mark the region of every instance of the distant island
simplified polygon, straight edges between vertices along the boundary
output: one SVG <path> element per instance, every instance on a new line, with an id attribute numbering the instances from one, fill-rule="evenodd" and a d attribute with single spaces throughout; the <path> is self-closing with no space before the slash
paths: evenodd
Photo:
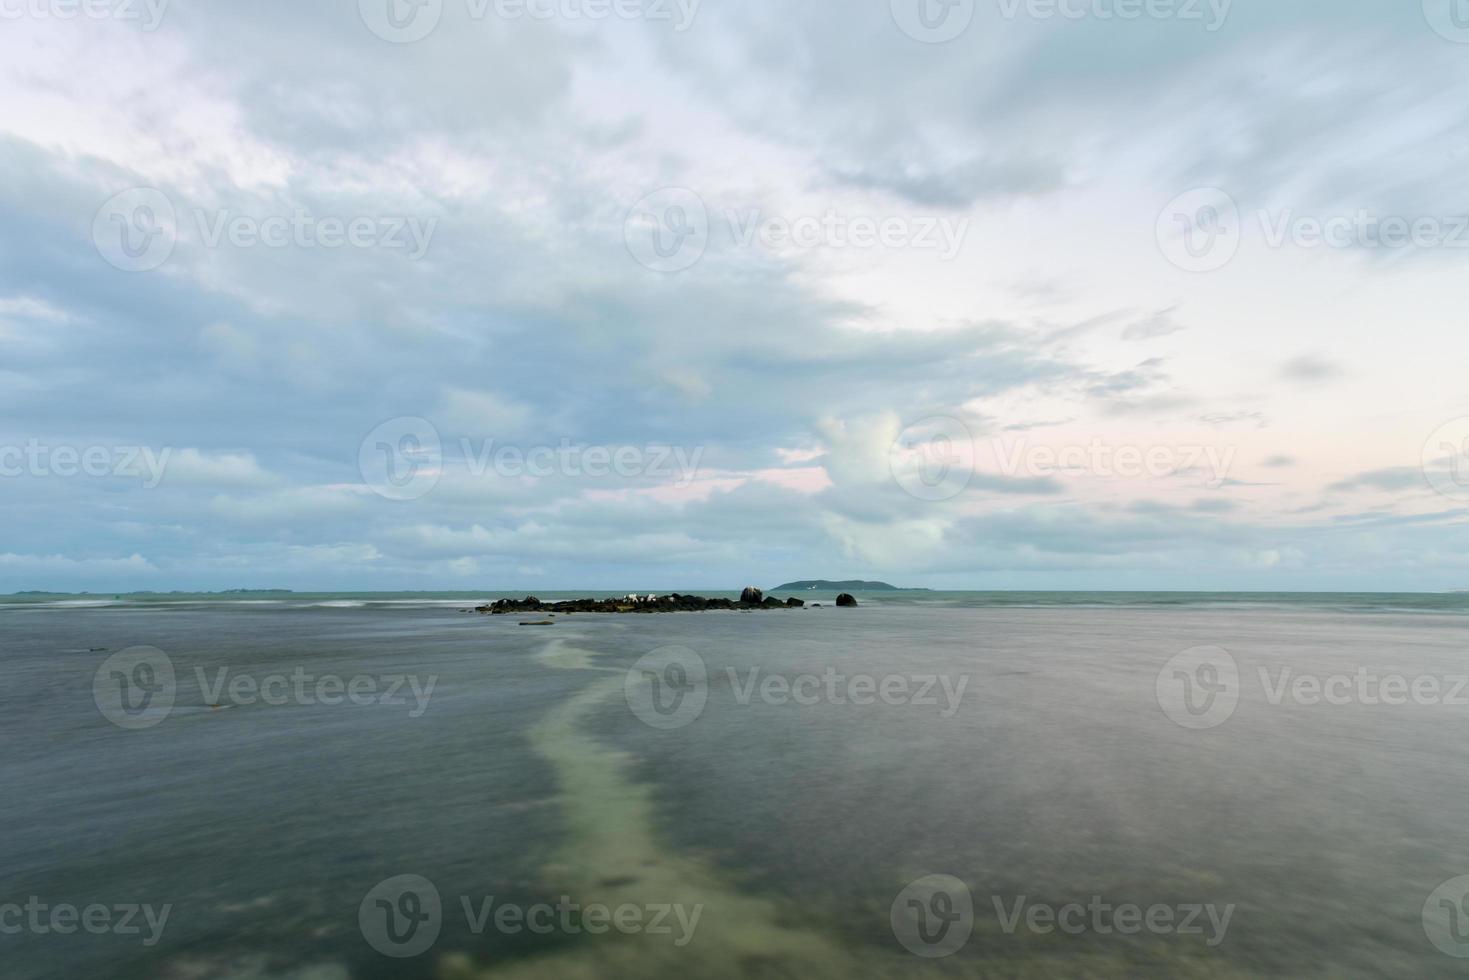
<path id="1" fill-rule="evenodd" d="M 846 592 L 865 591 L 901 591 L 898 587 L 884 582 L 851 580 L 845 581 L 817 580 L 802 580 L 777 586 L 770 591 L 799 591 L 820 590 Z M 928 591 L 915 589 L 902 591 Z"/>

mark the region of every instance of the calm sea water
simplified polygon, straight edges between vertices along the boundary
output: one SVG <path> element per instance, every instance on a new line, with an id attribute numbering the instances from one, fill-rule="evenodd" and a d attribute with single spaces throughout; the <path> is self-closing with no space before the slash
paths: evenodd
<path id="1" fill-rule="evenodd" d="M 0 736 L 5 752 L 0 859 L 0 973 L 7 978 L 341 978 L 872 976 L 1464 976 L 1469 944 L 1453 879 L 1469 873 L 1469 689 L 1469 596 L 866 593 L 861 609 L 565 618 L 543 629 L 457 611 L 488 595 L 23 597 L 0 601 Z M 639 928 L 595 934 L 580 912 L 540 933 L 493 913 L 560 903 L 664 913 L 671 935 Z M 1198 912 L 1192 929 L 1133 930 L 1089 912 L 1081 930 L 1046 929 L 1045 911 L 1087 904 L 1229 914 L 1225 930 Z M 413 957 L 383 930 L 424 908 L 403 898 L 427 881 L 441 901 L 432 944 Z M 914 954 L 902 916 L 954 911 L 955 950 L 941 959 Z M 110 927 L 58 935 L 52 911 L 105 906 Z M 159 696 L 142 714 L 117 714 L 124 682 Z M 1222 651 L 1239 673 L 1234 690 L 1207 669 Z M 162 677 L 135 669 L 162 656 L 175 675 L 165 703 Z M 1179 683 L 1196 685 L 1192 713 L 1172 701 Z M 1381 696 L 1392 677 L 1419 687 L 1407 697 Z M 127 908 L 169 913 L 157 930 L 140 910 L 120 933 Z M 936 874 L 953 900 L 934 905 Z"/>

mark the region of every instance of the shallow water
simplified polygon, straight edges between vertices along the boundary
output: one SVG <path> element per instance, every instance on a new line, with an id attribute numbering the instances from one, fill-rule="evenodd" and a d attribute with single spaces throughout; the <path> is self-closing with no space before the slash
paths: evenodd
<path id="1" fill-rule="evenodd" d="M 171 906 L 157 944 L 135 935 L 0 934 L 6 977 L 303 977 L 640 976 L 1456 976 L 1464 971 L 1425 932 L 1424 905 L 1443 882 L 1469 872 L 1466 706 L 1451 696 L 1454 678 L 1469 672 L 1469 624 L 1456 601 L 1406 597 L 1239 601 L 984 599 L 902 592 L 847 610 L 566 618 L 543 630 L 456 612 L 460 597 L 208 597 L 77 606 L 41 598 L 0 609 L 6 792 L 0 802 L 0 902 Z M 1111 905 L 1230 908 L 1227 931 L 1125 935 L 1092 927 L 1073 934 L 1003 925 L 1011 908 L 1086 903 L 1096 895 Z M 141 644 L 166 652 L 178 678 L 172 708 L 156 725 L 133 731 L 110 723 L 94 697 L 93 679 L 109 656 Z M 889 916 L 905 885 L 937 873 L 960 879 L 973 899 L 972 934 L 952 956 L 928 960 L 904 949 Z M 1215 728 L 1182 728 L 1160 705 L 1159 677 L 1176 653 L 1204 645 L 1227 649 L 1241 672 L 1237 708 Z M 685 946 L 666 933 L 482 927 L 470 913 L 493 904 L 700 909 Z M 379 883 L 406 874 L 430 881 L 443 903 L 436 942 L 419 956 L 397 960 L 375 948 L 358 912 Z M 1338 705 L 1271 693 L 1286 668 L 1295 676 L 1386 675 L 1443 679 L 1439 697 L 1392 705 L 1354 694 Z M 219 672 L 257 682 L 294 675 L 405 682 L 393 702 L 325 704 L 292 695 L 277 705 L 231 695 Z M 693 654 L 708 674 L 697 713 L 649 714 L 644 685 Z M 865 697 L 853 677 L 904 682 L 907 693 Z"/>

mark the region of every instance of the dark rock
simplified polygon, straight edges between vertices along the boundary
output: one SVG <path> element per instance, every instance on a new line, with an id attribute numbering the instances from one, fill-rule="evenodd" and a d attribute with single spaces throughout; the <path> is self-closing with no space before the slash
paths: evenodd
<path id="1" fill-rule="evenodd" d="M 745 587 L 741 593 L 740 602 L 755 605 L 763 603 L 764 599 L 763 591 L 754 587 Z"/>
<path id="2" fill-rule="evenodd" d="M 859 602 L 850 594 L 844 593 L 837 597 L 836 604 L 839 607 L 857 607 Z"/>
<path id="3" fill-rule="evenodd" d="M 804 601 L 793 597 L 786 601 L 785 605 L 790 608 L 800 608 L 805 606 Z"/>
<path id="4" fill-rule="evenodd" d="M 671 612 L 698 612 L 714 610 L 744 611 L 795 608 L 801 605 L 800 600 L 781 601 L 773 597 L 761 597 L 759 602 L 737 601 L 726 598 L 708 598 L 674 593 L 669 595 L 632 595 L 624 597 L 599 599 L 590 598 L 544 603 L 532 595 L 522 599 L 500 599 L 475 607 L 474 611 L 482 615 L 531 614 L 551 615 L 585 613 L 622 614 L 645 614 Z"/>

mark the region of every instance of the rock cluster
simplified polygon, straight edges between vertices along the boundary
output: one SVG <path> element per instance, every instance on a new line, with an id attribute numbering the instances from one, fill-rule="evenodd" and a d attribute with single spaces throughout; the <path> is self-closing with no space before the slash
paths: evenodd
<path id="1" fill-rule="evenodd" d="M 481 614 L 492 615 L 531 613 L 634 613 L 697 612 L 715 610 L 757 610 L 804 607 L 805 603 L 794 597 L 783 601 L 774 597 L 765 597 L 759 589 L 746 588 L 740 601 L 678 594 L 638 596 L 632 595 L 620 598 L 596 599 L 589 598 L 546 603 L 531 595 L 523 599 L 502 599 L 477 607 L 475 611 Z"/>

